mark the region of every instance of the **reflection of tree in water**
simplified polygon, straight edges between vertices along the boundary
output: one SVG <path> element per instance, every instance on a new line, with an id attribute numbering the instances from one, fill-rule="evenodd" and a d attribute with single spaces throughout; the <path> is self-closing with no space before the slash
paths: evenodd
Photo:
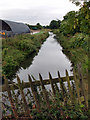
<path id="1" fill-rule="evenodd" d="M 32 63 L 33 59 L 35 56 L 36 55 L 38 54 L 34 52 L 31 56 L 30 54 L 27 59 L 23 62 L 22 63 L 20 67 L 22 67 L 24 69 L 28 68 Z"/>
<path id="2" fill-rule="evenodd" d="M 16 69 L 15 74 L 14 74 L 10 77 L 10 81 L 12 81 L 15 77 L 16 79 L 16 72 L 22 67 L 24 69 L 28 68 L 32 63 L 33 59 L 35 56 L 36 55 L 38 54 L 35 52 L 33 53 L 26 58 L 27 59 L 23 61 L 25 62 L 22 62 L 20 67 Z M 4 84 L 4 80 L 3 78 L 3 82 Z"/>

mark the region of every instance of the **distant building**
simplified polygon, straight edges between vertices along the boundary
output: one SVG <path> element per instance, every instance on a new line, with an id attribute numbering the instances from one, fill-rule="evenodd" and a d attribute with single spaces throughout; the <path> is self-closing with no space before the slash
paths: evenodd
<path id="1" fill-rule="evenodd" d="M 23 23 L 14 22 L 6 20 L 0 20 L 0 36 L 9 36 L 7 37 L 11 36 L 24 33 L 30 33 L 30 30 L 28 26 Z"/>

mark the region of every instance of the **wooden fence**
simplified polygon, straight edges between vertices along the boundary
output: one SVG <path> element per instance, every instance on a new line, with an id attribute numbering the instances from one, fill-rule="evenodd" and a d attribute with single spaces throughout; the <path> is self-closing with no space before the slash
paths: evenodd
<path id="1" fill-rule="evenodd" d="M 34 106 L 35 105 L 37 111 L 40 111 L 41 107 L 40 99 L 43 99 L 45 101 L 47 108 L 50 108 L 50 99 L 49 92 L 46 88 L 46 85 L 50 85 L 51 87 L 51 92 L 53 97 L 55 97 L 57 93 L 61 93 L 62 95 L 63 102 L 65 105 L 68 101 L 71 104 L 81 104 L 83 102 L 88 108 L 87 98 L 84 87 L 84 86 L 83 82 L 81 85 L 82 78 L 79 78 L 73 70 L 73 76 L 69 76 L 68 73 L 67 69 L 66 72 L 66 77 L 60 77 L 60 75 L 59 71 L 57 72 L 58 76 L 58 78 L 54 78 L 53 80 L 51 73 L 49 73 L 49 79 L 44 81 L 40 73 L 39 76 L 40 81 L 35 80 L 35 79 L 32 75 L 32 78 L 29 74 L 28 77 L 29 82 L 24 83 L 26 82 L 20 80 L 19 76 L 17 76 L 17 84 L 13 83 L 14 84 L 8 84 L 8 81 L 5 77 L 5 85 L 2 86 L 3 95 L 4 99 L 6 99 L 11 103 L 8 105 L 7 106 L 4 102 L 3 105 L 4 112 L 3 117 L 6 117 L 5 110 L 7 111 L 7 109 L 13 112 L 13 116 L 16 118 L 20 117 L 21 113 L 22 114 L 31 118 L 31 113 L 30 115 L 31 109 L 29 106 L 32 101 Z M 68 87 L 66 87 L 64 83 L 66 80 L 67 84 Z M 4 94 L 4 93 L 6 90 L 8 94 Z M 24 91 L 27 87 L 26 94 L 25 91 Z M 18 99 L 19 95 L 21 100 Z M 22 111 L 22 107 L 23 109 L 25 111 Z M 29 97 L 26 96 L 30 95 L 29 96 Z M 20 110 L 20 111 L 18 110 L 19 108 Z M 72 85 L 71 83 L 72 81 Z M 58 82 L 58 86 L 57 84 Z M 31 99 L 33 98 L 33 100 Z M 21 104 L 21 108 L 20 106 Z"/>

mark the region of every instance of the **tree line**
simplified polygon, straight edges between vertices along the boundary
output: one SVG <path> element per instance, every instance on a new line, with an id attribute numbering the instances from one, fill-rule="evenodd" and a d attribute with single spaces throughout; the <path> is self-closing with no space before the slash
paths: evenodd
<path id="1" fill-rule="evenodd" d="M 39 23 L 38 23 L 35 25 L 25 24 L 28 25 L 29 28 L 33 30 L 48 29 L 59 29 L 61 22 L 61 20 L 52 20 L 49 25 L 43 26 Z"/>

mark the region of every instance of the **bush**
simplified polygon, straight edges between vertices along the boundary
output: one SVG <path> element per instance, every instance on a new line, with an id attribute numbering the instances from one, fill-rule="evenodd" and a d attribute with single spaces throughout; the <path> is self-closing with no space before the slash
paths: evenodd
<path id="1" fill-rule="evenodd" d="M 39 112 L 35 110 L 33 110 L 31 114 L 34 118 L 34 120 L 67 120 L 65 119 L 70 120 L 78 120 L 78 119 L 80 120 L 85 119 L 83 120 L 88 120 L 88 111 L 86 110 L 84 105 L 83 104 L 79 105 L 77 104 L 73 105 L 67 104 L 68 105 L 63 105 L 59 99 L 59 101 L 55 100 L 57 101 L 51 101 L 51 105 L 50 103 L 51 107 L 49 108 L 44 107 L 47 106 L 43 103 L 42 102 L 43 106 L 42 104 L 43 108 L 39 110 L 41 111 Z M 57 100 L 59 97 L 58 95 L 58 97 Z"/>
<path id="2" fill-rule="evenodd" d="M 4 59 L 6 60 L 3 62 L 3 68 L 2 66 L 3 72 L 3 74 L 5 74 L 7 78 L 11 79 L 10 78 L 10 77 L 14 72 L 19 64 L 15 61 L 14 60 L 12 56 L 8 56 Z"/>
<path id="3" fill-rule="evenodd" d="M 7 38 L 2 41 L 3 48 L 2 52 L 3 58 L 2 56 L 3 60 L 3 66 L 2 71 L 3 69 L 3 75 L 4 73 L 7 77 L 7 78 L 11 79 L 9 78 L 15 73 L 17 68 L 20 67 L 21 61 L 22 63 L 25 59 L 25 58 L 29 57 L 27 56 L 33 53 L 33 52 L 37 52 L 38 48 L 39 49 L 41 45 L 48 36 L 48 32 L 47 31 L 43 31 L 37 34 L 32 35 L 28 34 L 24 34 L 15 36 L 12 38 Z"/>

